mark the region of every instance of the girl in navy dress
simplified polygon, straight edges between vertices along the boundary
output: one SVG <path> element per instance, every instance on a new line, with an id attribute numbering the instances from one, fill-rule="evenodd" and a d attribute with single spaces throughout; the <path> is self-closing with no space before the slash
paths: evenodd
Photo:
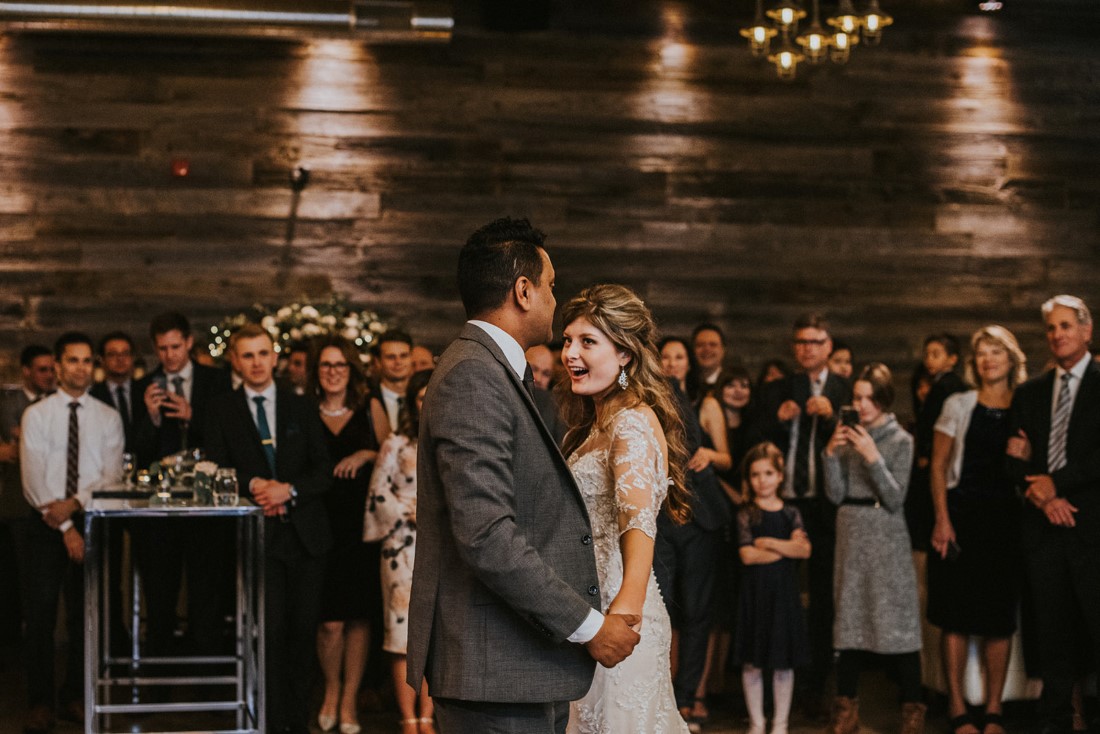
<path id="1" fill-rule="evenodd" d="M 737 518 L 739 553 L 743 565 L 733 661 L 742 666 L 742 679 L 746 704 L 750 717 L 749 734 L 765 734 L 762 670 L 771 669 L 773 677 L 774 710 L 771 734 L 787 734 L 794 679 L 793 669 L 809 662 L 808 636 L 799 595 L 796 560 L 810 557 L 811 546 L 798 510 L 785 504 L 779 495 L 784 478 L 783 455 L 773 443 L 760 443 L 747 452 L 742 463 L 743 503 Z"/>

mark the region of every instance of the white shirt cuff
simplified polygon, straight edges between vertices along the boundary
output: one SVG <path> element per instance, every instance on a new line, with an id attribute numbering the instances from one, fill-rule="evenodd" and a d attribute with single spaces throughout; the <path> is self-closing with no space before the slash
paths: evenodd
<path id="1" fill-rule="evenodd" d="M 595 609 L 592 609 L 585 620 L 572 635 L 568 636 L 568 641 L 572 643 L 583 644 L 593 639 L 599 631 L 602 626 L 605 616 Z"/>
<path id="2" fill-rule="evenodd" d="M 64 533 L 71 528 L 75 526 L 72 520 L 65 520 L 58 528 L 58 532 Z"/>

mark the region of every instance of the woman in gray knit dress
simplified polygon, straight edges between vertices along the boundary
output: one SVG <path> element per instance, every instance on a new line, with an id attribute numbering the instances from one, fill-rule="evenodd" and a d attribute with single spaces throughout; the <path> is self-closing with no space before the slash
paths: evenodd
<path id="1" fill-rule="evenodd" d="M 853 387 L 853 406 L 858 412 L 858 423 L 848 426 L 842 419 L 822 455 L 827 497 L 839 507 L 837 515 L 834 589 L 835 613 L 833 646 L 837 651 L 837 695 L 830 730 L 831 734 L 850 734 L 858 729 L 858 682 L 861 671 L 878 656 L 894 667 L 901 690 L 902 712 L 901 734 L 919 734 L 923 729 L 925 707 L 922 701 L 920 662 L 921 637 L 917 586 L 904 512 L 914 441 L 888 410 L 895 397 L 890 370 L 882 363 L 872 363 L 862 370 Z"/>

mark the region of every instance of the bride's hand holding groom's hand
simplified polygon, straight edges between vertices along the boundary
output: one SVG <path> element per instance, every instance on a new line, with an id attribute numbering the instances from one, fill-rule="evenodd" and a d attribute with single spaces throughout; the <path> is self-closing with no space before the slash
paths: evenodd
<path id="1" fill-rule="evenodd" d="M 622 614 L 610 613 L 605 616 L 603 624 L 593 639 L 585 643 L 588 652 L 596 661 L 608 668 L 613 667 L 630 655 L 640 639 L 640 635 L 633 628 L 641 624 L 641 616 L 637 614 Z"/>

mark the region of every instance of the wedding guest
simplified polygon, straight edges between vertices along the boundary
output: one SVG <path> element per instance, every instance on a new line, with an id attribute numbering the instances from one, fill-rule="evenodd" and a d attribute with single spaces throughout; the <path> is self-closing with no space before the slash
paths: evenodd
<path id="1" fill-rule="evenodd" d="M 815 550 L 807 561 L 808 620 L 811 648 L 811 665 L 802 681 L 805 691 L 802 700 L 807 715 L 814 720 L 822 716 L 826 681 L 833 657 L 833 557 L 836 509 L 825 497 L 820 453 L 835 430 L 839 410 L 852 396 L 849 382 L 829 371 L 827 361 L 832 349 L 829 324 L 821 314 L 809 313 L 797 318 L 792 331 L 792 351 L 800 372 L 761 386 L 759 403 L 754 418 L 754 426 L 759 438 L 776 444 L 785 454 L 786 475 L 782 497 L 800 511 L 808 535 Z"/>
<path id="2" fill-rule="evenodd" d="M 860 674 L 876 656 L 888 661 L 901 688 L 902 716 L 901 734 L 922 734 L 926 709 L 922 699 L 920 659 L 921 636 L 917 586 L 903 510 L 912 459 L 913 441 L 889 411 L 894 399 L 893 378 L 887 366 L 873 362 L 860 372 L 853 389 L 852 405 L 858 413 L 858 423 L 837 425 L 823 453 L 825 489 L 830 501 L 839 506 L 836 522 L 835 620 L 832 640 L 836 650 L 836 697 L 828 731 L 832 734 L 851 734 L 859 729 L 858 688 Z"/>
<path id="3" fill-rule="evenodd" d="M 24 566 L 32 583 L 25 584 L 27 684 L 29 709 L 23 729 L 32 734 L 49 731 L 54 721 L 54 682 L 55 640 L 59 594 L 64 597 L 67 634 L 65 678 L 59 693 L 62 719 L 83 725 L 84 624 L 83 513 L 96 489 L 118 482 L 121 472 L 124 435 L 118 412 L 87 394 L 93 378 L 93 346 L 89 336 L 76 332 L 66 332 L 54 345 L 59 391 L 27 408 L 22 417 L 20 452 L 23 489 L 26 500 L 41 516 L 29 526 Z"/>
<path id="4" fill-rule="evenodd" d="M 966 390 L 966 385 L 955 371 L 959 358 L 959 343 L 955 337 L 946 333 L 932 334 L 926 338 L 923 349 L 923 365 L 930 382 L 927 393 L 915 415 L 914 440 L 915 444 L 914 463 L 906 505 L 906 517 L 913 549 L 922 555 L 915 558 L 919 566 L 923 567 L 934 522 L 934 515 L 930 490 L 929 468 L 933 444 L 934 427 L 946 399 L 951 395 Z"/>
<path id="5" fill-rule="evenodd" d="M 139 396 L 139 388 L 134 376 L 134 360 L 135 346 L 132 338 L 124 332 L 116 331 L 108 334 L 100 340 L 97 351 L 104 373 L 104 380 L 93 385 L 89 392 L 92 396 L 113 407 L 119 412 L 126 438 L 126 451 L 133 451 L 132 435 L 134 398 Z"/>
<path id="6" fill-rule="evenodd" d="M 839 340 L 834 340 L 833 347 L 828 359 L 829 370 L 845 379 L 851 379 L 853 372 L 853 366 L 854 358 L 852 349 L 847 343 Z"/>
<path id="7" fill-rule="evenodd" d="M 283 376 L 288 386 L 298 395 L 308 394 L 310 375 L 308 363 L 311 351 L 309 342 L 304 340 L 298 340 L 290 343 L 286 351 L 286 361 Z"/>
<path id="8" fill-rule="evenodd" d="M 89 395 L 116 409 L 121 419 L 125 437 L 125 452 L 133 453 L 133 400 L 141 391 L 134 377 L 134 358 L 135 346 L 131 337 L 123 331 L 114 331 L 99 340 L 97 352 L 104 374 L 104 380 L 93 385 L 89 391 Z M 119 518 L 104 518 L 109 534 L 108 558 L 110 570 L 108 577 L 113 585 L 109 594 L 109 617 L 112 627 L 110 637 L 114 654 L 125 654 L 130 648 L 129 634 L 122 621 L 127 617 L 123 596 L 123 551 L 130 524 Z"/>
<path id="9" fill-rule="evenodd" d="M 411 354 L 413 344 L 412 339 L 407 333 L 397 330 L 389 330 L 376 339 L 374 347 L 377 364 L 379 383 L 379 393 L 375 400 L 380 402 L 385 411 L 388 429 L 384 436 L 380 436 L 380 442 L 392 432 L 397 430 L 400 411 L 403 402 L 408 380 L 412 373 Z"/>
<path id="10" fill-rule="evenodd" d="M 776 358 L 769 360 L 763 364 L 759 372 L 756 382 L 757 387 L 762 387 L 767 384 L 787 377 L 792 374 L 791 369 L 784 360 Z"/>
<path id="11" fill-rule="evenodd" d="M 412 348 L 410 355 L 411 371 L 414 375 L 416 372 L 433 369 L 435 361 L 435 356 L 429 348 L 423 345 L 417 345 Z"/>
<path id="12" fill-rule="evenodd" d="M 378 445 L 369 407 L 370 387 L 357 351 L 347 339 L 334 335 L 315 339 L 307 366 L 307 392 L 318 404 L 329 456 L 336 462 L 331 489 L 323 496 L 335 545 L 326 560 L 317 643 L 318 656 L 324 679 L 324 691 L 317 721 L 323 733 L 339 727 L 341 734 L 358 734 L 357 696 L 368 656 L 370 623 L 381 603 L 378 572 L 379 546 L 362 542 L 362 519 Z"/>
<path id="13" fill-rule="evenodd" d="M 230 578 L 221 562 L 232 543 L 227 525 L 212 518 L 175 519 L 166 517 L 153 523 L 145 521 L 131 523 L 131 536 L 142 577 L 147 612 L 146 631 L 148 653 L 155 655 L 170 654 L 175 646 L 176 614 L 185 569 L 187 576 L 187 642 L 195 653 L 210 654 L 222 648 L 222 612 L 227 605 Z M 226 371 L 194 363 L 190 357 L 194 341 L 189 320 L 178 312 L 165 312 L 151 319 L 150 335 L 159 365 L 137 385 L 140 407 L 131 406 L 134 416 L 132 439 L 140 468 L 180 451 L 204 447 L 207 443 L 204 431 L 208 410 L 229 393 L 229 378 Z"/>
<path id="14" fill-rule="evenodd" d="M 754 407 L 752 403 L 754 392 L 748 371 L 740 366 L 723 371 L 715 385 L 715 396 L 720 402 L 727 431 L 727 446 L 731 457 L 732 469 L 727 472 L 719 472 L 722 478 L 732 490 L 731 497 L 735 502 L 740 502 L 739 494 L 742 483 L 740 468 L 741 461 L 751 446 L 753 437 L 757 434 L 751 424 L 754 417 Z"/>
<path id="15" fill-rule="evenodd" d="M 382 447 L 370 484 L 370 493 L 363 524 L 363 540 L 382 542 L 381 579 L 384 614 L 384 650 L 392 655 L 392 675 L 402 731 L 408 734 L 434 734 L 433 706 L 426 682 L 418 693 L 406 681 L 409 607 L 416 542 L 416 469 L 420 414 L 427 385 L 432 373 L 428 370 L 414 373 L 409 381 L 399 431 L 391 436 Z"/>
<path id="16" fill-rule="evenodd" d="M 1048 344 L 1055 366 L 1020 386 L 1015 392 L 1010 413 L 1008 450 L 1014 482 L 1024 491 L 1023 540 L 1027 577 L 1035 602 L 1043 688 L 1040 710 L 1042 732 L 1069 732 L 1072 727 L 1072 692 L 1080 650 L 1088 646 L 1094 662 L 1100 659 L 1100 487 L 1100 372 L 1089 350 L 1094 325 L 1087 305 L 1076 296 L 1058 295 L 1045 302 L 1042 307 Z"/>
<path id="17" fill-rule="evenodd" d="M 808 557 L 812 550 L 797 509 L 785 504 L 779 494 L 784 477 L 783 454 L 772 443 L 762 443 L 750 449 L 744 459 L 741 474 L 746 477 L 741 487 L 744 499 L 737 517 L 738 553 L 745 568 L 741 580 L 734 662 L 742 667 L 742 680 L 746 704 L 750 715 L 750 734 L 764 734 L 763 669 L 772 671 L 774 705 L 772 734 L 787 734 L 794 682 L 794 669 L 809 663 L 809 644 L 801 603 L 795 559 Z"/>
<path id="18" fill-rule="evenodd" d="M 334 543 L 323 499 L 332 482 L 333 465 L 329 458 L 323 428 L 317 409 L 304 397 L 275 385 L 273 378 L 277 357 L 270 334 L 259 325 L 247 324 L 232 335 L 229 345 L 243 380 L 241 388 L 209 405 L 205 435 L 208 458 L 220 466 L 235 468 L 242 494 L 264 510 L 265 698 L 269 731 L 306 734 L 309 729 L 310 694 L 316 634 L 324 581 L 325 555 Z"/>
<path id="19" fill-rule="evenodd" d="M 1004 459 L 1008 438 L 1008 413 L 1014 389 L 1026 378 L 1026 359 L 1013 334 L 1003 327 L 993 325 L 977 330 L 970 340 L 972 355 L 966 366 L 966 379 L 978 389 L 954 394 L 946 399 L 935 427 L 930 478 L 935 517 L 928 568 L 928 620 L 943 630 L 942 661 L 948 689 L 948 713 L 954 734 L 978 734 L 979 729 L 968 713 L 963 688 L 970 636 L 980 636 L 985 696 L 983 734 L 1005 734 L 1002 719 L 1002 697 L 1019 606 L 1022 557 L 1020 546 L 1020 505 Z"/>
<path id="20" fill-rule="evenodd" d="M 697 374 L 693 385 L 702 390 L 707 390 L 715 383 L 724 363 L 726 346 L 724 333 L 720 327 L 715 324 L 707 322 L 698 325 L 693 329 L 691 340 L 692 350 L 696 365 Z M 701 396 L 689 393 L 690 397 L 697 401 Z"/>
<path id="21" fill-rule="evenodd" d="M 19 447 L 20 422 L 25 409 L 54 391 L 56 376 L 53 353 L 49 348 L 41 345 L 30 345 L 22 350 L 20 357 L 22 381 L 16 389 L 4 391 L 0 396 L 0 639 L 16 641 L 22 637 L 23 617 L 20 601 L 20 576 L 27 577 L 21 566 L 29 524 L 37 520 L 31 516 L 31 509 L 24 498 L 20 474 Z"/>
<path id="22" fill-rule="evenodd" d="M 700 726 L 709 716 L 706 704 L 706 671 L 714 650 L 709 643 L 713 616 L 713 597 L 723 530 L 731 520 L 732 508 L 721 487 L 716 470 L 729 470 L 731 463 L 727 447 L 722 409 L 715 397 L 704 395 L 697 412 L 683 389 L 691 375 L 691 358 L 685 340 L 668 336 L 657 343 L 663 371 L 674 386 L 689 456 L 686 475 L 692 506 L 689 522 L 677 523 L 665 513 L 659 514 L 654 569 L 674 630 L 673 681 L 676 700 L 682 716 L 693 726 Z"/>
<path id="23" fill-rule="evenodd" d="M 536 345 L 525 351 L 525 359 L 531 367 L 534 386 L 543 390 L 550 390 L 553 384 L 554 368 L 554 354 L 546 345 Z"/>

